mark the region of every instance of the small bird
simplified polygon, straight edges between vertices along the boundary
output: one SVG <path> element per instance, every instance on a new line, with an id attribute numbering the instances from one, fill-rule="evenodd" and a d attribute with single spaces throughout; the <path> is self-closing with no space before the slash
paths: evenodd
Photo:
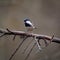
<path id="1" fill-rule="evenodd" d="M 33 31 L 35 28 L 36 30 L 36 28 L 30 20 L 31 19 L 26 18 L 25 20 L 24 18 L 24 23 L 27 30 L 28 31 Z"/>

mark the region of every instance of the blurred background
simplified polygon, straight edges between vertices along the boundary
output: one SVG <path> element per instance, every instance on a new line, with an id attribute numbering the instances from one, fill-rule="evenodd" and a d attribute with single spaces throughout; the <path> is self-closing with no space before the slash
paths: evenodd
<path id="1" fill-rule="evenodd" d="M 34 30 L 34 33 L 47 35 L 52 36 L 54 33 L 55 37 L 60 37 L 60 0 L 0 0 L 0 28 L 4 29 L 9 28 L 11 30 L 20 30 L 25 31 L 24 22 L 22 21 L 26 18 L 30 18 L 31 20 L 35 25 L 36 27 L 37 25 L 38 29 Z M 28 59 L 29 60 L 60 60 L 60 44 L 55 43 L 51 43 L 48 47 L 44 48 L 43 49 L 41 52 L 39 51 L 37 46 L 35 46 Z M 15 40 L 16 41 L 11 40 L 13 39 L 13 36 L 5 36 L 1 38 L 0 39 L 0 60 L 9 60 L 9 58 L 11 55 L 15 50 L 18 46 L 19 44 L 22 40 L 18 35 Z M 31 40 L 32 39 L 27 39 L 23 44 L 20 49 L 19 49 L 15 55 L 12 60 L 24 60 L 26 56 L 31 48 L 33 44 L 33 41 L 27 50 L 23 55 L 22 51 L 23 52 L 25 47 L 28 45 Z"/>

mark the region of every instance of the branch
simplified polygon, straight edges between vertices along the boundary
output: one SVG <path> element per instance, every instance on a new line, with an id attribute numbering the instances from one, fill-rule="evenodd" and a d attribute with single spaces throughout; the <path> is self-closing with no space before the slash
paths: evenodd
<path id="1" fill-rule="evenodd" d="M 36 41 L 36 42 L 33 46 L 29 52 L 26 58 L 24 59 L 27 60 L 31 52 L 36 44 L 37 42 L 37 45 L 40 51 L 41 49 L 40 45 L 41 47 L 41 45 L 39 41 L 40 40 L 44 40 L 44 41 L 47 47 L 47 41 L 46 40 L 50 41 L 51 44 L 51 42 L 60 43 L 60 38 L 54 37 L 54 34 L 51 38 L 51 36 L 43 35 L 39 34 L 29 33 L 22 31 L 17 31 L 6 29 L 7 30 L 1 29 L 0 28 L 0 33 L 3 35 L 0 35 L 0 38 L 6 35 L 14 35 L 13 40 L 15 39 L 16 35 L 21 36 L 21 38 L 25 38 L 23 40 L 18 46 L 9 59 L 10 60 L 11 60 L 16 53 L 19 49 L 25 40 L 29 37 L 31 37 L 35 39 Z M 27 46 L 25 50 L 29 47 Z M 24 52 L 25 52 L 25 51 L 24 50 Z"/>
<path id="2" fill-rule="evenodd" d="M 25 49 L 24 47 L 23 55 L 29 46 L 33 41 L 34 40 L 31 40 L 26 47 Z"/>
<path id="3" fill-rule="evenodd" d="M 52 38 L 51 36 L 44 35 L 31 33 L 27 33 L 23 31 L 17 31 L 11 30 L 7 29 L 9 30 L 5 29 L 7 30 L 0 29 L 0 33 L 4 34 L 1 36 L 0 37 L 4 36 L 5 35 L 15 35 L 13 36 L 17 35 L 22 36 L 35 37 L 35 35 L 37 39 L 44 39 L 49 41 L 57 43 L 60 43 L 60 38 L 54 37 L 53 38 L 53 39 Z M 52 39 L 53 40 L 52 41 L 51 40 Z M 15 37 L 14 36 L 14 38 L 15 38 Z"/>
<path id="4" fill-rule="evenodd" d="M 10 60 L 11 60 L 16 53 L 19 49 L 23 43 L 28 37 L 27 35 L 23 40 L 18 46 L 9 59 Z"/>
<path id="5" fill-rule="evenodd" d="M 27 55 L 25 59 L 26 60 L 27 60 L 32 51 L 36 44 L 35 42 L 34 44 Z"/>

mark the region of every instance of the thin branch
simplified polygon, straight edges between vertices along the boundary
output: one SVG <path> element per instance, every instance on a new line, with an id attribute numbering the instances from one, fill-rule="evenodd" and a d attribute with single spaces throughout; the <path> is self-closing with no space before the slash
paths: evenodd
<path id="1" fill-rule="evenodd" d="M 34 40 L 31 40 L 26 47 L 23 52 L 23 55 L 29 46 L 33 41 Z"/>
<path id="2" fill-rule="evenodd" d="M 8 32 L 12 32 L 7 28 L 6 29 Z"/>
<path id="3" fill-rule="evenodd" d="M 42 50 L 41 45 L 39 42 L 40 39 L 37 39 L 35 35 L 35 39 L 38 47 L 40 51 Z"/>
<path id="4" fill-rule="evenodd" d="M 14 41 L 16 36 L 17 35 L 14 35 L 13 40 Z"/>
<path id="5" fill-rule="evenodd" d="M 25 59 L 26 60 L 27 60 L 31 53 L 36 44 L 35 42 L 34 44 L 27 55 Z"/>
<path id="6" fill-rule="evenodd" d="M 0 38 L 6 35 L 4 32 L 0 37 Z"/>
<path id="7" fill-rule="evenodd" d="M 48 41 L 47 43 L 46 39 L 43 39 L 46 47 L 48 46 Z"/>
<path id="8" fill-rule="evenodd" d="M 27 35 L 23 40 L 18 46 L 9 59 L 10 60 L 11 60 L 16 53 L 19 49 L 23 43 L 28 37 Z"/>

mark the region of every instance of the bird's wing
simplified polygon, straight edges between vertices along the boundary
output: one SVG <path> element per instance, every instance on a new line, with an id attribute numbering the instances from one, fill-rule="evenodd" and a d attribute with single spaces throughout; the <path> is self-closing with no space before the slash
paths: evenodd
<path id="1" fill-rule="evenodd" d="M 29 21 L 25 22 L 29 24 L 32 26 L 33 27 L 34 27 L 32 23 Z"/>

